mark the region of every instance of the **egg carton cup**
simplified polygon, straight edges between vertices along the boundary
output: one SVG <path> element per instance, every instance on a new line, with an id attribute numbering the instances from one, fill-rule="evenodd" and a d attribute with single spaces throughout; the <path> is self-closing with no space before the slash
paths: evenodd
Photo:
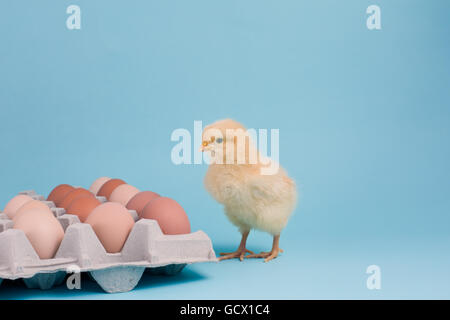
<path id="1" fill-rule="evenodd" d="M 27 287 L 32 288 L 48 289 L 52 287 L 63 283 L 66 275 L 74 270 L 78 272 L 87 272 L 99 285 L 103 290 L 109 293 L 126 292 L 132 290 L 138 283 L 144 272 L 160 275 L 174 275 L 180 272 L 188 264 L 203 262 L 218 262 L 210 238 L 202 231 L 197 231 L 189 234 L 177 235 L 164 235 L 156 220 L 142 219 L 136 222 L 129 235 L 120 253 L 107 253 L 90 225 L 80 222 L 77 216 L 66 214 L 63 208 L 57 208 L 48 204 L 65 231 L 64 237 L 53 259 L 40 259 L 22 230 L 13 229 L 12 221 L 4 214 L 0 213 L 0 284 L 3 279 L 23 279 Z M 134 219 L 138 218 L 135 211 L 130 211 Z M 28 195 L 33 195 L 33 191 L 26 191 Z"/>

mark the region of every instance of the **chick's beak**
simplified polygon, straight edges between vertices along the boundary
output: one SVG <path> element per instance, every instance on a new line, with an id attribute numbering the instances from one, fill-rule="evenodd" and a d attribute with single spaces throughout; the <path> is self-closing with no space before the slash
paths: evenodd
<path id="1" fill-rule="evenodd" d="M 207 141 L 203 141 L 201 146 L 200 147 L 199 151 L 204 152 L 213 152 L 214 150 L 214 144 L 211 142 Z"/>
<path id="2" fill-rule="evenodd" d="M 202 144 L 199 149 L 200 152 L 204 152 L 207 151 L 208 143 L 209 142 L 203 141 Z"/>

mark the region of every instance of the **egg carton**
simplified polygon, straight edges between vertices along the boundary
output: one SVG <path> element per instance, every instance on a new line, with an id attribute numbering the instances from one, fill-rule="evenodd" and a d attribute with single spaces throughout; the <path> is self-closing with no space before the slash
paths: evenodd
<path id="1" fill-rule="evenodd" d="M 87 272 L 99 285 L 104 291 L 109 293 L 126 292 L 132 290 L 138 283 L 144 272 L 155 274 L 174 275 L 180 272 L 188 264 L 203 262 L 218 262 L 210 238 L 202 231 L 197 231 L 189 234 L 177 235 L 164 235 L 156 220 L 144 219 L 138 220 L 133 227 L 120 253 L 107 253 L 90 225 L 79 221 L 77 216 L 65 213 L 64 208 L 56 208 L 53 203 L 47 203 L 65 231 L 64 237 L 53 259 L 40 259 L 22 230 L 13 229 L 12 221 L 4 214 L 0 214 L 0 284 L 3 279 L 23 279 L 27 287 L 32 288 L 48 289 L 64 282 L 66 274 L 76 270 L 80 272 Z M 32 190 L 21 193 L 37 196 Z M 138 217 L 135 211 L 130 211 L 136 221 Z"/>

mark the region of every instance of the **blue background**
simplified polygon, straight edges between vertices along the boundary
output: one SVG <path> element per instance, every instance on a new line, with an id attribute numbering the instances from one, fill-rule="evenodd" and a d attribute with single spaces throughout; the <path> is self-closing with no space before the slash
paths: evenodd
<path id="1" fill-rule="evenodd" d="M 450 1 L 310 1 L 212 0 L 173 1 L 2 1 L 0 5 L 0 207 L 19 191 L 30 188 L 45 195 L 60 182 L 88 187 L 98 176 L 119 177 L 141 189 L 149 189 L 178 200 L 188 212 L 193 230 L 203 229 L 211 238 L 216 252 L 235 250 L 241 237 L 203 187 L 206 165 L 174 165 L 170 160 L 172 131 L 177 128 L 193 129 L 193 120 L 202 120 L 204 124 L 229 116 L 252 128 L 280 128 L 280 162 L 297 182 L 301 196 L 299 206 L 280 239 L 285 253 L 268 264 L 255 260 L 190 265 L 178 277 L 144 277 L 135 291 L 110 296 L 86 278 L 81 291 L 68 291 L 64 286 L 47 291 L 31 290 L 7 283 L 0 286 L 0 298 L 94 298 L 99 299 L 268 298 L 371 298 L 450 298 L 450 174 L 449 170 L 450 106 L 450 30 Z M 381 7 L 382 30 L 369 31 L 366 26 L 366 8 L 373 3 Z M 367 290 L 365 268 L 372 264 L 381 266 L 382 290 Z M 66 9 L 71 3 L 81 6 L 81 30 L 66 29 Z M 249 236 L 248 248 L 257 251 L 270 249 L 271 236 L 257 231 Z"/>

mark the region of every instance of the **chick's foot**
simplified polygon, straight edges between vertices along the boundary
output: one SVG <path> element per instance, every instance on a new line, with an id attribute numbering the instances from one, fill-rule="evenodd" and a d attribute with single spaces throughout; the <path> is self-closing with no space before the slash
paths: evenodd
<path id="1" fill-rule="evenodd" d="M 265 258 L 265 262 L 267 262 L 277 257 L 279 253 L 281 253 L 284 251 L 281 249 L 279 249 L 274 251 L 268 252 L 262 252 L 258 254 L 251 254 L 246 256 L 246 258 Z"/>
<path id="2" fill-rule="evenodd" d="M 265 258 L 264 262 L 267 262 L 277 257 L 280 252 L 282 253 L 284 251 L 280 248 L 279 247 L 279 234 L 278 236 L 274 236 L 274 239 L 272 249 L 270 252 L 262 252 L 258 254 L 251 254 L 245 257 L 248 258 Z"/>
<path id="3" fill-rule="evenodd" d="M 248 253 L 253 254 L 255 253 L 245 248 L 242 249 L 238 249 L 237 251 L 230 253 L 220 253 L 220 256 L 219 261 L 236 258 L 239 258 L 240 261 L 244 261 L 242 260 L 246 257 L 245 254 Z"/>
<path id="4" fill-rule="evenodd" d="M 253 252 L 247 249 L 246 248 L 246 243 L 249 233 L 248 229 L 247 231 L 242 232 L 242 236 L 240 244 L 237 250 L 237 251 L 230 253 L 220 253 L 220 257 L 221 256 L 218 260 L 220 261 L 229 259 L 238 258 L 239 258 L 242 262 L 245 257 L 246 252 L 247 253 L 254 254 Z"/>

